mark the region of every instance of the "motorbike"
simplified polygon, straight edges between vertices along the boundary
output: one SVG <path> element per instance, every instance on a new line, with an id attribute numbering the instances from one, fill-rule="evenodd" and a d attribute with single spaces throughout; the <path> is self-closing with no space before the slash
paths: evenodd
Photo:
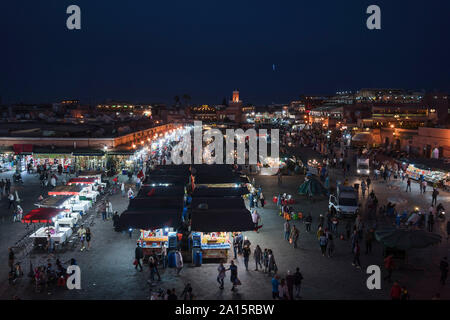
<path id="1" fill-rule="evenodd" d="M 437 207 L 437 218 L 443 221 L 445 221 L 446 217 L 445 216 L 445 210 L 442 204 L 440 203 Z"/>
<path id="2" fill-rule="evenodd" d="M 16 182 L 23 183 L 23 182 L 22 178 L 20 174 L 14 174 L 13 177 L 13 181 Z"/>

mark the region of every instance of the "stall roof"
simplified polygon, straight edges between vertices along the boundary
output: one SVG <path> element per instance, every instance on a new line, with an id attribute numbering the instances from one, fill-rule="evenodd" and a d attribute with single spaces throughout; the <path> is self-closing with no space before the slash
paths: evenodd
<path id="1" fill-rule="evenodd" d="M 184 176 L 164 175 L 155 175 L 151 174 L 151 175 L 146 177 L 145 184 L 151 185 L 152 184 L 175 184 L 182 185 L 184 186 L 188 181 L 188 176 Z"/>
<path id="2" fill-rule="evenodd" d="M 44 199 L 42 201 L 35 204 L 36 206 L 41 207 L 54 208 L 58 208 L 62 205 L 68 200 L 74 196 L 70 195 L 59 195 L 57 196 L 51 196 Z"/>
<path id="3" fill-rule="evenodd" d="M 151 230 L 165 227 L 169 227 L 178 228 L 181 223 L 181 218 L 182 210 L 173 208 L 159 208 L 157 209 L 151 209 L 140 211 L 133 211 L 127 210 L 120 215 L 119 220 L 119 229 L 126 230 L 130 228 L 137 229 Z"/>
<path id="4" fill-rule="evenodd" d="M 137 198 L 144 198 L 155 197 L 153 198 L 161 197 L 165 197 L 184 196 L 184 186 L 154 186 L 145 184 L 141 187 L 137 196 Z"/>
<path id="5" fill-rule="evenodd" d="M 48 195 L 78 195 L 83 189 L 83 187 L 79 185 L 68 185 L 66 186 L 56 186 L 53 190 L 48 192 Z"/>
<path id="6" fill-rule="evenodd" d="M 60 214 L 64 212 L 65 211 L 61 209 L 51 208 L 36 208 L 38 209 L 34 209 L 24 216 L 22 220 L 23 223 L 51 223 L 53 218 Z"/>
<path id="7" fill-rule="evenodd" d="M 198 209 L 199 205 L 203 205 L 206 204 L 209 210 L 228 209 L 234 209 L 239 210 L 246 209 L 245 203 L 242 197 L 223 198 L 205 197 L 196 197 L 192 199 L 191 206 L 192 210 Z"/>
<path id="8" fill-rule="evenodd" d="M 199 197 L 211 197 L 215 198 L 222 197 L 239 197 L 241 196 L 249 193 L 248 189 L 246 187 L 226 188 L 214 188 L 200 187 L 196 187 L 192 194 L 192 198 Z"/>
<path id="9" fill-rule="evenodd" d="M 83 177 L 79 177 L 77 178 L 73 178 L 69 180 L 67 184 L 69 185 L 76 184 L 93 184 L 98 180 L 95 178 L 89 178 Z"/>
<path id="10" fill-rule="evenodd" d="M 191 215 L 191 230 L 198 232 L 241 232 L 254 230 L 254 225 L 251 216 L 250 211 L 246 209 L 234 210 L 236 209 L 220 209 L 214 210 L 206 209 L 208 210 L 193 209 Z"/>
<path id="11" fill-rule="evenodd" d="M 164 209 L 173 209 L 178 208 L 181 212 L 183 209 L 183 194 L 178 196 L 162 197 L 156 197 L 138 198 L 130 200 L 127 210 L 132 211 L 139 211 L 157 209 L 157 208 Z"/>

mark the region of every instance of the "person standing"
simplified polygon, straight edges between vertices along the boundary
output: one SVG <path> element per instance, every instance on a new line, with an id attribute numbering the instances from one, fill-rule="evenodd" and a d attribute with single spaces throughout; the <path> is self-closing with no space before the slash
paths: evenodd
<path id="1" fill-rule="evenodd" d="M 139 267 L 141 272 L 143 271 L 142 264 L 141 265 L 141 260 L 143 257 L 143 250 L 138 241 L 135 250 L 135 269 L 137 270 L 138 266 Z"/>
<path id="2" fill-rule="evenodd" d="M 219 289 L 224 289 L 224 281 L 226 270 L 222 262 L 221 262 L 217 270 L 218 270 L 217 282 L 220 284 Z"/>
<path id="3" fill-rule="evenodd" d="M 370 190 L 371 181 L 370 177 L 367 177 L 366 181 L 367 187 L 367 191 L 369 194 Z"/>
<path id="4" fill-rule="evenodd" d="M 265 248 L 263 254 L 264 273 L 268 272 L 269 268 L 269 255 L 268 250 L 269 249 Z"/>
<path id="5" fill-rule="evenodd" d="M 179 275 L 183 267 L 183 260 L 181 252 L 178 250 L 176 250 L 175 255 L 176 263 L 176 267 L 177 271 L 176 274 Z"/>
<path id="6" fill-rule="evenodd" d="M 309 232 L 311 231 L 312 218 L 311 213 L 308 213 L 308 215 L 305 219 L 305 221 L 306 231 Z"/>
<path id="7" fill-rule="evenodd" d="M 244 246 L 243 250 L 244 264 L 247 272 L 248 270 L 249 272 L 248 267 L 249 259 L 251 252 L 250 248 L 248 247 L 250 246 Z"/>
<path id="8" fill-rule="evenodd" d="M 275 274 L 271 281 L 272 287 L 272 296 L 274 300 L 279 299 L 279 284 L 280 284 L 278 280 L 280 278 L 276 275 Z"/>
<path id="9" fill-rule="evenodd" d="M 236 287 L 236 286 L 240 284 L 240 282 L 238 278 L 238 269 L 233 260 L 231 260 L 231 263 L 227 271 L 229 270 L 231 272 L 230 275 L 230 281 L 232 284 L 232 286 L 231 291 L 235 291 Z"/>
<path id="10" fill-rule="evenodd" d="M 292 242 L 294 248 L 297 248 L 297 243 L 299 236 L 299 230 L 295 227 L 297 226 L 293 225 L 292 230 L 290 234 L 290 239 Z"/>
<path id="11" fill-rule="evenodd" d="M 259 245 L 257 245 L 254 251 L 255 267 L 256 267 L 255 271 L 258 271 L 258 264 L 262 270 L 263 267 L 261 263 L 262 257 L 262 251 Z"/>
<path id="12" fill-rule="evenodd" d="M 122 197 L 125 197 L 125 186 L 124 182 L 122 182 L 121 187 Z"/>
<path id="13" fill-rule="evenodd" d="M 303 281 L 303 277 L 301 273 L 299 268 L 297 266 L 294 276 L 295 298 L 301 298 L 300 294 L 302 279 Z"/>
<path id="14" fill-rule="evenodd" d="M 10 247 L 8 250 L 8 265 L 10 269 L 10 271 L 12 271 L 14 266 L 15 255 L 12 248 Z"/>
<path id="15" fill-rule="evenodd" d="M 432 212 L 430 212 L 428 216 L 428 230 L 429 232 L 433 232 L 434 224 L 434 216 Z"/>
<path id="16" fill-rule="evenodd" d="M 163 269 L 167 268 L 168 263 L 167 248 L 164 244 L 161 249 L 161 256 L 163 267 Z"/>
<path id="17" fill-rule="evenodd" d="M 90 249 L 90 245 L 91 239 L 92 234 L 90 228 L 88 228 L 90 227 L 86 228 L 86 235 L 87 251 L 91 250 Z"/>
<path id="18" fill-rule="evenodd" d="M 259 196 L 260 203 L 262 208 L 264 208 L 265 203 L 265 199 L 263 194 L 262 191 L 262 189 Z"/>
<path id="19" fill-rule="evenodd" d="M 438 190 L 435 188 L 433 188 L 432 197 L 432 204 L 431 202 L 432 206 L 434 204 L 436 207 L 437 203 L 437 197 L 439 194 Z"/>
<path id="20" fill-rule="evenodd" d="M 447 259 L 447 257 L 445 257 L 441 260 L 440 265 L 441 276 L 440 281 L 442 285 L 445 285 L 448 274 L 449 266 Z"/>
<path id="21" fill-rule="evenodd" d="M 284 237 L 286 241 L 289 241 L 290 232 L 291 228 L 290 224 L 288 220 L 286 220 L 284 224 L 284 233 L 285 237 Z"/>
<path id="22" fill-rule="evenodd" d="M 408 192 L 408 189 L 411 193 L 411 179 L 408 177 L 407 181 L 406 192 Z"/>
<path id="23" fill-rule="evenodd" d="M 288 291 L 289 296 L 289 300 L 294 300 L 294 285 L 295 277 L 288 269 L 286 277 L 286 283 Z"/>
<path id="24" fill-rule="evenodd" d="M 367 254 L 371 253 L 372 251 L 372 243 L 374 239 L 374 231 L 371 227 L 366 233 L 365 237 L 366 253 Z"/>
<path id="25" fill-rule="evenodd" d="M 278 180 L 278 186 L 281 186 L 282 184 L 282 176 L 281 169 L 279 169 L 277 174 Z"/>
<path id="26" fill-rule="evenodd" d="M 287 284 L 285 279 L 281 279 L 281 281 L 279 285 L 279 298 L 282 300 L 288 300 L 290 299 Z"/>
<path id="27" fill-rule="evenodd" d="M 239 242 L 238 235 L 236 234 L 234 234 L 233 241 L 234 258 L 235 259 L 237 259 L 237 255 L 239 244 L 238 240 Z"/>
<path id="28" fill-rule="evenodd" d="M 252 219 L 254 226 L 256 232 L 259 233 L 258 222 L 259 224 L 260 216 L 256 209 L 254 209 L 252 213 Z"/>
<path id="29" fill-rule="evenodd" d="M 391 289 L 390 294 L 392 300 L 400 300 L 401 296 L 401 288 L 397 281 L 395 281 Z"/>
<path id="30" fill-rule="evenodd" d="M 394 266 L 393 255 L 392 254 L 390 255 L 384 259 L 384 264 L 385 268 L 388 273 L 388 275 L 383 279 L 385 280 L 389 280 L 387 281 L 391 282 L 392 270 L 393 272 Z"/>

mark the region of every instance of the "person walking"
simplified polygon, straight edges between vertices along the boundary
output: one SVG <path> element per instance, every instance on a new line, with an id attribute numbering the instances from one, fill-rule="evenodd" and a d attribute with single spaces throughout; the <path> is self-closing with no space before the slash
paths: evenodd
<path id="1" fill-rule="evenodd" d="M 366 186 L 366 184 L 364 180 L 362 180 L 361 185 L 361 189 L 363 198 L 365 198 Z"/>
<path id="2" fill-rule="evenodd" d="M 150 272 L 150 279 L 151 281 L 155 281 L 155 275 L 158 275 L 158 281 L 162 280 L 161 279 L 159 273 L 157 272 L 156 265 L 157 263 L 154 256 L 150 256 L 148 262 L 148 264 Z"/>
<path id="3" fill-rule="evenodd" d="M 437 196 L 439 195 L 439 191 L 435 188 L 433 188 L 432 197 L 432 204 L 431 202 L 432 206 L 434 204 L 436 207 L 437 203 Z"/>
<path id="4" fill-rule="evenodd" d="M 239 241 L 238 236 L 237 234 L 234 234 L 233 241 L 233 247 L 234 255 L 234 259 L 237 259 L 237 254 L 239 245 Z"/>
<path id="5" fill-rule="evenodd" d="M 298 268 L 297 266 L 296 271 L 294 274 L 294 279 L 295 297 L 297 298 L 301 298 L 300 294 L 302 279 L 303 281 L 303 276 L 300 271 L 299 266 Z"/>
<path id="6" fill-rule="evenodd" d="M 137 242 L 137 245 L 135 249 L 135 269 L 137 270 L 138 266 L 139 267 L 141 272 L 143 271 L 142 264 L 141 265 L 141 260 L 143 257 L 143 251 L 142 247 L 141 247 L 139 242 Z"/>
<path id="7" fill-rule="evenodd" d="M 275 274 L 277 273 L 277 267 L 274 256 L 273 252 L 270 248 L 268 251 L 268 260 L 269 258 L 268 267 L 269 267 L 268 269 L 269 277 L 273 270 L 274 275 Z"/>
<path id="8" fill-rule="evenodd" d="M 294 224 L 292 227 L 292 230 L 290 234 L 290 241 L 293 245 L 294 248 L 297 248 L 297 243 L 299 236 L 299 231 Z"/>
<path id="9" fill-rule="evenodd" d="M 354 256 L 353 261 L 353 266 L 355 266 L 355 264 L 358 269 L 362 268 L 361 267 L 360 258 L 360 247 L 358 242 L 356 242 L 355 245 L 353 252 Z"/>
<path id="10" fill-rule="evenodd" d="M 390 282 L 392 281 L 391 278 L 394 267 L 395 267 L 393 259 L 393 255 L 392 254 L 390 255 L 384 259 L 384 266 L 388 274 L 387 275 L 384 279 L 384 280 L 388 280 Z"/>
<path id="11" fill-rule="evenodd" d="M 279 286 L 279 298 L 282 300 L 290 300 L 288 287 L 287 286 L 286 281 L 285 279 L 281 279 Z"/>
<path id="12" fill-rule="evenodd" d="M 254 209 L 252 213 L 252 219 L 254 226 L 256 232 L 259 233 L 258 222 L 259 224 L 260 216 L 256 209 Z"/>
<path id="13" fill-rule="evenodd" d="M 366 181 L 367 189 L 368 194 L 370 191 L 371 180 L 370 177 L 367 177 Z"/>
<path id="14" fill-rule="evenodd" d="M 323 256 L 325 256 L 328 242 L 327 238 L 325 234 L 326 233 L 322 233 L 319 237 L 319 243 L 321 251 Z"/>
<path id="15" fill-rule="evenodd" d="M 433 232 L 434 226 L 434 215 L 431 211 L 428 216 L 428 232 Z"/>
<path id="16" fill-rule="evenodd" d="M 332 257 L 334 253 L 335 247 L 333 236 L 331 233 L 327 233 L 327 249 L 328 257 L 330 258 Z"/>
<path id="17" fill-rule="evenodd" d="M 281 169 L 279 169 L 277 174 L 278 182 L 278 186 L 281 186 L 282 184 L 282 176 Z"/>
<path id="18" fill-rule="evenodd" d="M 123 196 L 124 198 L 126 194 L 125 191 L 125 186 L 124 182 L 122 182 L 121 187 L 122 198 Z"/>
<path id="19" fill-rule="evenodd" d="M 217 270 L 218 270 L 217 282 L 220 284 L 219 289 L 224 289 L 224 281 L 226 270 L 222 262 L 221 262 Z"/>
<path id="20" fill-rule="evenodd" d="M 183 267 L 183 260 L 181 252 L 178 250 L 176 250 L 175 254 L 176 262 L 176 266 L 177 272 L 176 270 L 176 275 L 179 275 Z"/>
<path id="21" fill-rule="evenodd" d="M 290 224 L 288 220 L 286 220 L 284 224 L 284 237 L 286 241 L 289 241 L 289 239 L 291 228 Z"/>
<path id="22" fill-rule="evenodd" d="M 230 281 L 232 284 L 231 292 L 232 290 L 233 292 L 236 290 L 236 286 L 241 284 L 239 279 L 238 278 L 238 268 L 235 264 L 233 260 L 231 260 L 231 263 L 227 271 L 229 270 L 230 272 Z"/>
<path id="23" fill-rule="evenodd" d="M 81 246 L 80 251 L 83 251 L 85 248 L 85 240 L 86 230 L 82 224 L 81 226 L 77 233 L 78 233 L 79 238 L 80 236 L 80 240 Z"/>
<path id="24" fill-rule="evenodd" d="M 442 285 L 445 285 L 448 274 L 449 266 L 447 259 L 447 257 L 445 257 L 441 260 L 440 265 L 441 276 L 440 281 Z"/>
<path id="25" fill-rule="evenodd" d="M 10 193 L 9 194 L 8 198 L 9 202 L 8 209 L 12 208 L 10 207 L 12 206 L 14 210 L 16 206 L 15 203 L 15 198 L 13 193 L 12 192 Z"/>
<path id="26" fill-rule="evenodd" d="M 254 251 L 255 267 L 255 271 L 258 271 L 258 264 L 262 270 L 263 267 L 262 264 L 261 265 L 262 255 L 262 251 L 259 245 L 257 245 Z"/>
<path id="27" fill-rule="evenodd" d="M 249 246 L 245 246 L 243 249 L 244 264 L 247 272 L 248 270 L 249 272 L 248 267 L 249 259 L 251 252 L 250 248 Z"/>

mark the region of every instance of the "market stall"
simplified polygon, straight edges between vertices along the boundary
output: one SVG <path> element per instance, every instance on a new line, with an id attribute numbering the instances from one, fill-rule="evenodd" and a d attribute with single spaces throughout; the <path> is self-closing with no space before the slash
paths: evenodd
<path id="1" fill-rule="evenodd" d="M 141 230 L 140 239 L 139 237 L 138 242 L 143 249 L 144 258 L 146 256 L 154 255 L 152 254 L 160 255 L 163 247 L 168 248 L 169 246 L 169 237 L 175 236 L 176 238 L 176 233 L 173 228 L 159 228 L 161 229 L 149 230 Z"/>
<path id="2" fill-rule="evenodd" d="M 54 196 L 61 195 L 71 195 L 71 196 L 75 195 L 79 195 L 81 191 L 85 188 L 80 185 L 64 185 L 62 186 L 56 186 L 55 188 L 48 192 L 48 195 Z"/>
<path id="3" fill-rule="evenodd" d="M 42 207 L 45 208 L 51 208 L 62 209 L 66 211 L 71 211 L 70 200 L 75 196 L 71 195 L 54 195 L 56 196 L 51 196 L 46 198 L 39 202 L 35 203 L 35 207 L 36 206 L 40 208 Z"/>
<path id="4" fill-rule="evenodd" d="M 202 259 L 228 259 L 228 250 L 230 250 L 232 245 L 231 234 L 230 232 L 213 232 L 209 233 L 197 232 L 193 232 L 191 235 L 193 248 L 200 248 L 202 253 Z"/>
<path id="5" fill-rule="evenodd" d="M 65 211 L 61 209 L 51 208 L 38 208 L 31 211 L 23 217 L 22 222 L 25 223 L 43 223 L 47 225 L 47 226 L 42 227 L 30 235 L 30 238 L 33 238 L 35 245 L 40 246 L 45 245 L 49 234 L 55 242 L 61 243 L 65 242 L 68 237 L 72 234 L 72 228 L 68 227 L 62 227 L 57 224 L 54 226 L 49 226 L 49 224 L 53 224 L 58 220 L 58 216 L 64 215 Z"/>

